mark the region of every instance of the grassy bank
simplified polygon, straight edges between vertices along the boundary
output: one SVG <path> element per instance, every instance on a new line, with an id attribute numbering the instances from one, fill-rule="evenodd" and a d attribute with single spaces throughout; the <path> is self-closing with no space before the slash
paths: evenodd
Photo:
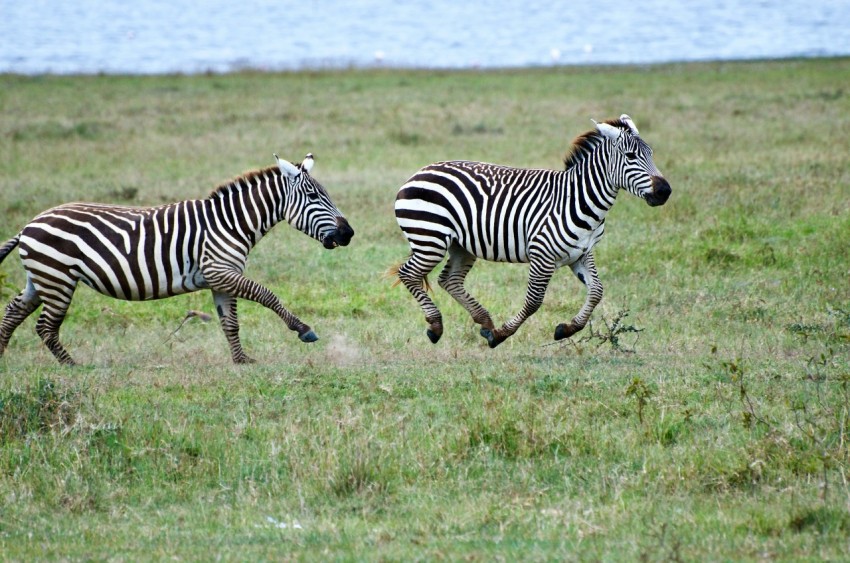
<path id="1" fill-rule="evenodd" d="M 240 305 L 243 340 L 258 365 L 234 367 L 217 323 L 181 322 L 188 308 L 213 313 L 211 296 L 201 293 L 147 304 L 116 302 L 81 287 L 62 331 L 63 342 L 83 368 L 60 368 L 34 333 L 34 317 L 17 330 L 0 366 L 0 558 L 139 559 L 361 559 L 839 559 L 847 556 L 850 527 L 850 158 L 848 147 L 850 59 L 481 72 L 368 71 L 151 77 L 0 77 L 0 240 L 13 236 L 37 212 L 64 201 L 89 200 L 148 205 L 204 195 L 230 176 L 273 163 L 272 152 L 297 162 L 309 151 L 317 156 L 314 172 L 357 230 L 352 246 L 331 252 L 285 225 L 278 226 L 252 254 L 246 274 L 269 287 L 322 338 L 303 345 L 270 312 L 248 302 Z M 556 273 L 542 309 L 511 340 L 491 351 L 461 308 L 437 290 L 447 329 L 439 345 L 427 342 L 424 320 L 410 295 L 380 277 L 408 251 L 391 211 L 396 189 L 416 169 L 435 160 L 461 158 L 556 169 L 571 140 L 592 124 L 625 112 L 632 116 L 674 191 L 667 206 L 652 209 L 624 194 L 609 216 L 606 236 L 595 253 L 606 294 L 588 329 L 567 343 L 551 343 L 552 331 L 578 311 L 585 291 L 567 270 Z M 477 263 L 467 284 L 500 324 L 522 304 L 527 266 Z M 16 253 L 0 265 L 0 292 L 4 305 L 24 283 Z"/>

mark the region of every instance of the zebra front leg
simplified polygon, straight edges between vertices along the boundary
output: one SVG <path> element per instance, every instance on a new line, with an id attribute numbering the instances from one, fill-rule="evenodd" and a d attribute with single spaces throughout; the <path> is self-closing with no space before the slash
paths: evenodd
<path id="1" fill-rule="evenodd" d="M 239 271 L 214 269 L 209 268 L 203 269 L 203 274 L 211 290 L 215 293 L 222 293 L 234 298 L 241 298 L 256 302 L 274 311 L 285 323 L 289 329 L 297 332 L 300 340 L 304 342 L 315 342 L 318 338 L 311 328 L 286 309 L 272 292 L 263 286 L 243 276 Z"/>
<path id="2" fill-rule="evenodd" d="M 227 294 L 213 291 L 213 298 L 220 321 L 222 329 L 225 335 L 229 345 L 233 362 L 239 364 L 253 363 L 256 361 L 251 358 L 244 352 L 239 336 L 239 325 L 237 311 L 237 299 Z"/>
<path id="3" fill-rule="evenodd" d="M 431 343 L 437 343 L 441 338 L 443 331 L 442 317 L 440 311 L 428 295 L 426 291 L 428 286 L 426 277 L 442 259 L 443 255 L 424 258 L 414 253 L 403 265 L 398 268 L 398 277 L 419 304 L 425 316 L 428 327 L 426 333 Z"/>
<path id="4" fill-rule="evenodd" d="M 603 297 L 603 286 L 599 280 L 592 252 L 588 252 L 584 257 L 570 266 L 573 272 L 580 281 L 587 286 L 587 294 L 585 302 L 577 315 L 568 323 L 561 323 L 556 327 L 554 339 L 559 340 L 570 337 L 585 327 L 593 311 Z"/>
<path id="5" fill-rule="evenodd" d="M 531 262 L 527 291 L 524 306 L 516 316 L 498 329 L 492 330 L 483 327 L 479 333 L 488 341 L 490 348 L 494 348 L 516 332 L 525 321 L 538 310 L 543 301 L 549 282 L 555 270 L 554 264 L 548 261 L 538 260 Z"/>

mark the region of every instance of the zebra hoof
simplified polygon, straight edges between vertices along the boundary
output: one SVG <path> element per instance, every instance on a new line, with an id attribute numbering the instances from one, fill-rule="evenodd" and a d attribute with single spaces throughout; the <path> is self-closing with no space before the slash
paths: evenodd
<path id="1" fill-rule="evenodd" d="M 429 328 L 426 332 L 426 333 L 430 341 L 435 344 L 440 340 L 441 336 L 441 334 L 437 334 L 437 333 L 430 329 Z"/>
<path id="2" fill-rule="evenodd" d="M 487 328 L 482 328 L 480 331 L 481 336 L 485 338 L 488 342 L 488 344 L 491 349 L 496 347 L 504 341 L 507 337 L 498 337 L 494 334 L 492 330 Z"/>
<path id="3" fill-rule="evenodd" d="M 556 328 L 554 335 L 554 340 L 561 340 L 570 337 L 579 331 L 571 324 L 560 323 Z"/>
<path id="4" fill-rule="evenodd" d="M 303 342 L 307 343 L 311 343 L 316 341 L 320 338 L 311 330 L 299 335 L 299 339 Z"/>

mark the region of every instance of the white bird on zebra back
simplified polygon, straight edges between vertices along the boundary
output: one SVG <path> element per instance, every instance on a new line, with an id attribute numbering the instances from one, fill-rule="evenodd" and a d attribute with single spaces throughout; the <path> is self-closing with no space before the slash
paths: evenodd
<path id="1" fill-rule="evenodd" d="M 75 362 L 59 341 L 59 331 L 78 283 L 82 282 L 100 293 L 124 300 L 153 300 L 209 288 L 235 364 L 254 361 L 244 352 L 238 333 L 237 299 L 249 299 L 270 308 L 306 343 L 319 339 L 310 327 L 286 309 L 271 291 L 243 275 L 248 253 L 273 226 L 282 220 L 322 243 L 327 250 L 348 245 L 355 232 L 320 183 L 309 174 L 315 162 L 311 153 L 297 166 L 274 155 L 278 164 L 244 174 L 218 187 L 205 199 L 187 200 L 157 207 L 132 207 L 93 203 L 68 203 L 43 212 L 0 248 L 0 263 L 17 245 L 27 277 L 24 289 L 7 305 L 0 326 L 0 357 L 4 352 L 15 329 L 42 304 L 35 330 L 60 363 L 71 365 Z"/>
<path id="2" fill-rule="evenodd" d="M 565 170 L 523 169 L 479 162 L 461 161 L 438 162 L 422 168 L 399 189 L 395 204 L 396 219 L 411 248 L 409 259 L 388 271 L 402 282 L 418 302 L 428 323 L 427 336 L 435 344 L 443 333 L 442 314 L 427 293 L 427 275 L 449 255 L 438 279 L 438 284 L 468 311 L 492 349 L 512 335 L 541 305 L 551 277 L 557 268 L 568 266 L 587 287 L 587 299 L 576 316 L 555 328 L 554 339 L 567 338 L 584 328 L 604 292 L 594 263 L 593 248 L 603 235 L 606 215 L 623 189 L 653 206 L 664 205 L 671 193 L 670 185 L 653 163 L 651 147 L 642 139 L 632 119 L 624 114 L 619 118 L 595 124 L 595 128 L 576 138 L 565 160 Z M 525 302 L 519 313 L 496 329 L 489 312 L 464 288 L 464 280 L 477 259 L 531 264 Z"/>

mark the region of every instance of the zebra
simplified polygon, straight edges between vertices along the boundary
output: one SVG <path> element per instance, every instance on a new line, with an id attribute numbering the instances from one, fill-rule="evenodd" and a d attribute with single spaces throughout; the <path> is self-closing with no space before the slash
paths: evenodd
<path id="1" fill-rule="evenodd" d="M 412 250 L 406 262 L 389 269 L 417 300 L 428 322 L 427 336 L 435 344 L 443 334 L 442 314 L 426 292 L 430 288 L 426 276 L 449 254 L 437 282 L 468 311 L 492 349 L 515 333 L 526 319 L 539 309 L 551 277 L 558 268 L 567 265 L 587 289 L 586 301 L 569 323 L 561 323 L 555 328 L 554 340 L 567 338 L 584 328 L 604 292 L 598 276 L 592 249 L 603 235 L 605 218 L 621 188 L 647 202 L 651 207 L 665 204 L 672 188 L 653 163 L 651 147 L 641 138 L 633 120 L 624 113 L 620 118 L 595 124 L 593 129 L 577 137 L 564 160 L 565 170 L 523 169 L 479 162 L 461 161 L 436 162 L 421 169 L 400 187 L 394 204 L 397 221 Z M 478 258 L 496 262 L 529 263 L 530 267 L 525 303 L 519 313 L 497 329 L 489 314 L 464 287 L 465 278 Z"/>
<path id="2" fill-rule="evenodd" d="M 331 199 L 324 187 L 309 174 L 315 161 L 311 153 L 298 165 L 274 155 L 277 165 L 248 172 L 217 187 L 207 198 L 182 201 L 157 207 L 131 207 L 92 203 L 67 203 L 42 212 L 0 248 L 0 263 L 17 245 L 26 274 L 26 287 L 7 305 L 0 326 L 0 352 L 2 356 L 15 329 L 42 304 L 35 328 L 39 337 L 60 363 L 73 366 L 75 362 L 59 341 L 59 331 L 79 281 L 102 294 L 123 300 L 144 301 L 209 289 L 235 364 L 255 362 L 244 352 L 238 333 L 237 298 L 252 300 L 274 311 L 302 342 L 315 342 L 318 338 L 311 328 L 287 310 L 270 290 L 243 275 L 248 253 L 273 226 L 282 220 L 322 243 L 326 250 L 348 245 L 355 232 Z"/>

